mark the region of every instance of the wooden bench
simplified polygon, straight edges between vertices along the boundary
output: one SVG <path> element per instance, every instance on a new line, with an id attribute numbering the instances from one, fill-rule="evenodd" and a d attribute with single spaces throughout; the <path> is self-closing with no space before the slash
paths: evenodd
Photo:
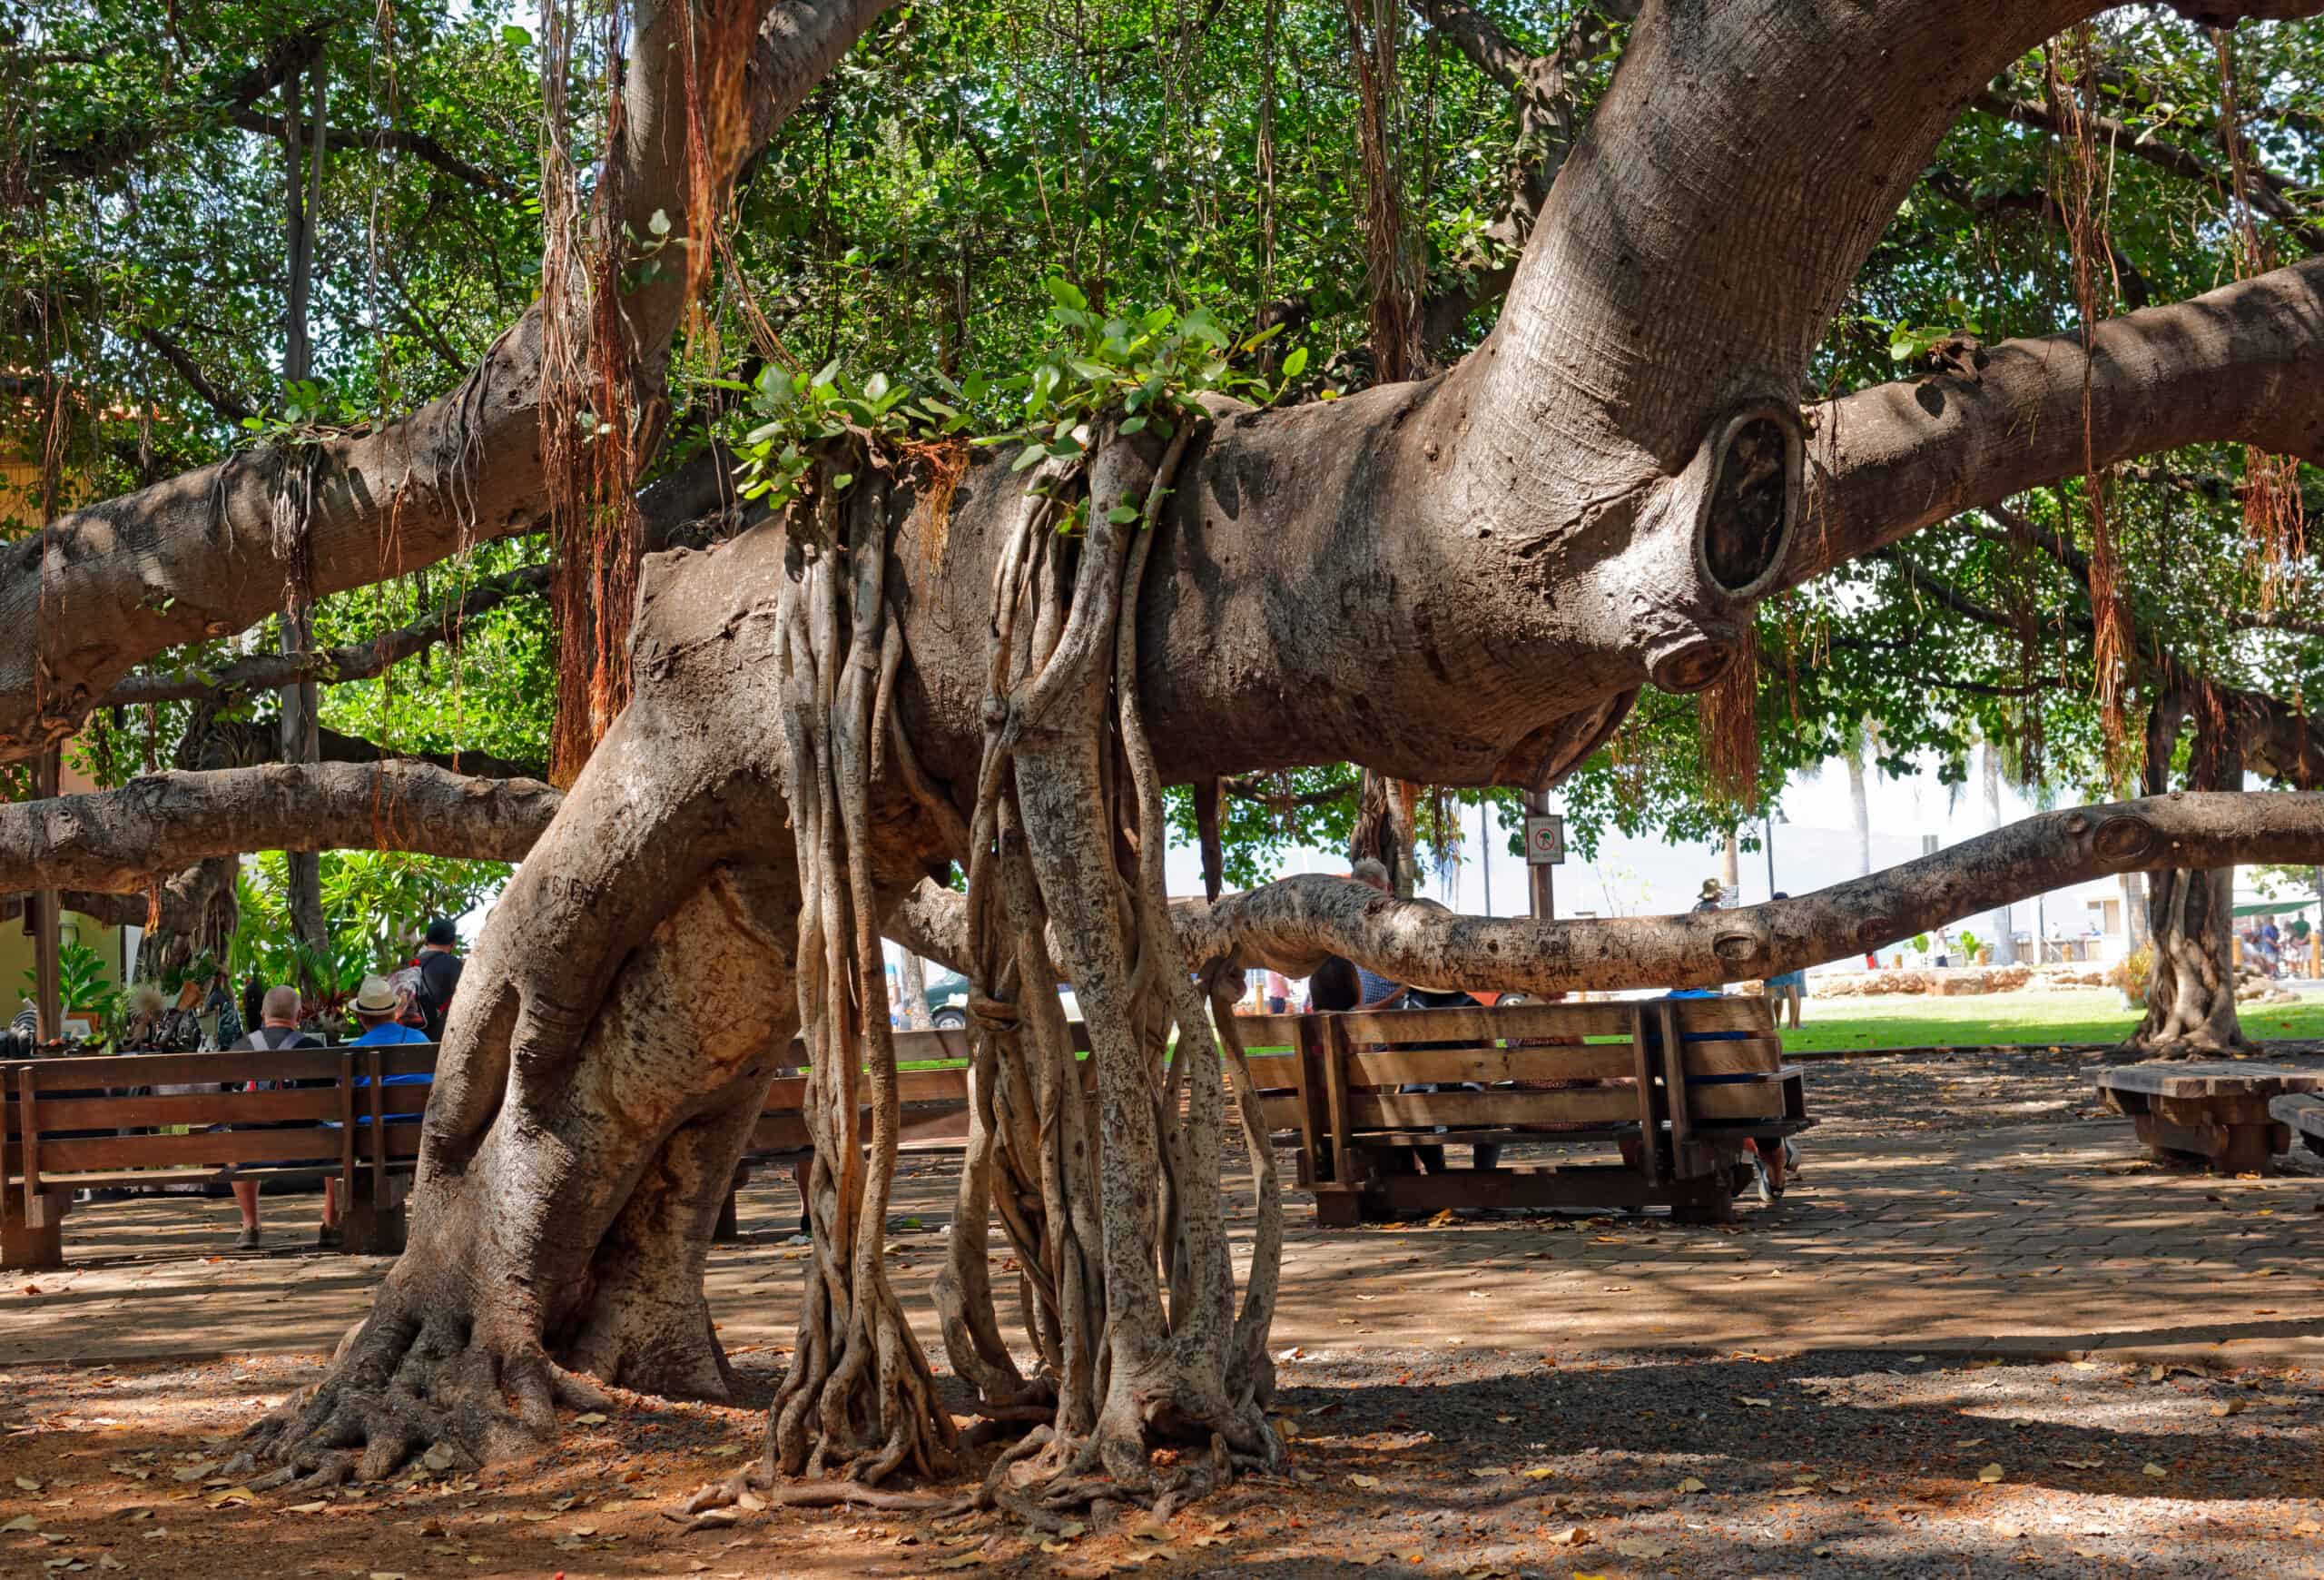
<path id="1" fill-rule="evenodd" d="M 2276 1095 L 2269 1103 L 2270 1116 L 2285 1130 L 2287 1140 L 2283 1150 L 2289 1154 L 2297 1150 L 2311 1155 L 2310 1163 L 2324 1164 L 2324 1096 L 2310 1091 Z"/>
<path id="2" fill-rule="evenodd" d="M 307 1050 L 71 1057 L 17 1062 L 5 1069 L 5 1207 L 0 1209 L 0 1265 L 14 1270 L 62 1266 L 62 1225 L 80 1190 L 212 1183 L 251 1177 L 338 1178 L 341 1182 L 342 1249 L 351 1253 L 387 1254 L 403 1248 L 405 1200 L 429 1086 L 383 1084 L 388 1076 L 433 1073 L 434 1043 Z M 162 1095 L 152 1087 L 222 1087 L 219 1090 Z M 252 1081 L 279 1083 L 277 1090 L 242 1090 Z"/>
<path id="3" fill-rule="evenodd" d="M 1689 1220 L 1724 1220 L 1748 1170 L 1742 1153 L 1754 1139 L 1787 1136 L 1808 1126 L 1799 1071 L 1785 1068 L 1765 1001 L 1738 998 L 1533 1005 L 1333 1015 L 1236 1017 L 1272 1141 L 1294 1153 L 1287 1189 L 1315 1193 L 1319 1223 L 1336 1227 L 1456 1207 L 1668 1207 Z M 907 1153 L 959 1149 L 968 1136 L 968 1033 L 957 1029 L 896 1034 L 899 1062 L 957 1061 L 949 1067 L 901 1071 L 902 1146 Z M 1595 1165 L 1529 1165 L 1419 1176 L 1393 1171 L 1419 1146 L 1545 1143 L 1613 1143 L 1626 1160 Z M 812 1153 L 800 1106 L 806 1075 L 794 1066 L 772 1083 L 736 1187 L 753 1164 L 802 1161 Z M 1473 1082 L 1486 1091 L 1403 1092 L 1400 1086 Z M 734 1238 L 734 1201 L 730 1190 L 717 1238 Z M 1665 1027 L 1682 1064 L 1674 1101 Z M 1086 1030 L 1072 1026 L 1077 1051 L 1088 1052 Z M 1085 1091 L 1094 1091 L 1094 1067 L 1083 1063 Z"/>
<path id="4" fill-rule="evenodd" d="M 2272 1173 L 2274 1154 L 2286 1150 L 2290 1141 L 2287 1125 L 2270 1113 L 2270 1104 L 2280 1097 L 2324 1091 L 2324 1071 L 2238 1061 L 2184 1063 L 2146 1062 L 2100 1070 L 2094 1081 L 2106 1107 L 2132 1118 L 2140 1137 L 2158 1160 L 2203 1160 L 2214 1174 Z"/>
<path id="5" fill-rule="evenodd" d="M 1736 1190 L 1750 1178 L 1746 1148 L 1807 1128 L 1800 1071 L 1785 1066 L 1766 1001 L 1742 998 L 1667 999 L 1321 1015 L 1300 1018 L 1308 1164 L 1322 1226 L 1405 1219 L 1451 1208 L 1668 1207 L 1683 1221 L 1725 1221 Z M 1415 1148 L 1452 1145 L 1500 1149 L 1541 1142 L 1614 1144 L 1621 1162 L 1502 1165 L 1425 1173 L 1415 1171 Z"/>

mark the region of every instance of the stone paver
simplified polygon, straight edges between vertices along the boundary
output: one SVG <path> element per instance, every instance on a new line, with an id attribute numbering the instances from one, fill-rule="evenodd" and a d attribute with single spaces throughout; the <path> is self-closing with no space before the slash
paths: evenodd
<path id="1" fill-rule="evenodd" d="M 1901 1138 L 1810 1134 L 1806 1175 L 1784 1200 L 1729 1226 L 1679 1227 L 1659 1216 L 1513 1219 L 1317 1232 L 1304 1199 L 1294 1197 L 1275 1344 L 1306 1354 L 1393 1345 L 1552 1351 L 1681 1346 L 1762 1352 L 1855 1347 L 2053 1354 L 2099 1348 L 2202 1353 L 2242 1363 L 2324 1363 L 2324 1180 L 2222 1180 L 2146 1164 L 2126 1122 L 2086 1121 L 1994 1131 L 1940 1129 Z M 385 1261 L 300 1252 L 231 1255 L 231 1202 L 183 1196 L 84 1206 L 69 1222 L 70 1269 L 14 1278 L 0 1297 L 0 1363 L 326 1350 L 364 1310 Z M 784 1243 L 796 1216 L 788 1182 L 767 1180 L 742 1200 L 743 1242 L 715 1249 L 708 1279 L 714 1313 L 729 1348 L 778 1349 L 790 1340 L 802 1252 Z M 900 1285 L 933 1348 L 928 1283 L 940 1262 L 955 1173 L 949 1159 L 920 1158 L 905 1164 L 891 1227 Z M 314 1199 L 268 1199 L 269 1220 L 281 1242 L 312 1238 Z"/>

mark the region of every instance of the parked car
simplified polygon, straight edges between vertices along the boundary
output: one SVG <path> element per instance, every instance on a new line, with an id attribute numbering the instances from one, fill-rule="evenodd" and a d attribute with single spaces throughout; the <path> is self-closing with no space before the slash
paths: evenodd
<path id="1" fill-rule="evenodd" d="M 965 976 L 949 972 L 928 985 L 925 995 L 932 1026 L 940 1029 L 963 1029 L 968 1025 L 967 1006 L 969 984 Z M 1079 1022 L 1080 1014 L 1072 986 L 1068 982 L 1059 985 L 1059 998 L 1068 1022 Z"/>

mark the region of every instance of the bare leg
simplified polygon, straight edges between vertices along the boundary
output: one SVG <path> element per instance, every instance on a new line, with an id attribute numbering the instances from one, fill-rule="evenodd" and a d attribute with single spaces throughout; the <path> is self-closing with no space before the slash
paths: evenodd
<path id="1" fill-rule="evenodd" d="M 325 1189 L 321 1217 L 322 1226 L 327 1229 L 335 1229 L 339 1226 L 340 1213 L 338 1196 L 339 1180 L 337 1176 L 328 1176 L 325 1180 Z"/>
<path id="2" fill-rule="evenodd" d="M 240 1213 L 243 1238 L 246 1242 L 253 1244 L 260 1229 L 260 1210 L 259 1206 L 260 1182 L 255 1180 L 235 1179 L 230 1185 Z"/>

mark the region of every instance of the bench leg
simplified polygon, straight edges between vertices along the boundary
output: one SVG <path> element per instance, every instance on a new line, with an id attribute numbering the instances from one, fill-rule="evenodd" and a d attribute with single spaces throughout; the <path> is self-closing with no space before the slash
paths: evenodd
<path id="1" fill-rule="evenodd" d="M 2151 1111 L 2133 1116 L 2137 1131 L 2156 1161 L 2180 1163 L 2201 1160 L 2216 1174 L 2230 1176 L 2240 1173 L 2273 1174 L 2273 1155 L 2289 1139 L 2284 1127 L 2269 1122 L 2189 1124 L 2175 1122 Z"/>
<path id="2" fill-rule="evenodd" d="M 738 1191 L 749 1181 L 750 1170 L 747 1164 L 737 1165 L 724 1200 L 711 1236 L 713 1243 L 736 1243 L 740 1239 L 737 1202 Z"/>
<path id="3" fill-rule="evenodd" d="M 1724 1172 L 1697 1176 L 1676 1182 L 1670 1210 L 1673 1222 L 1682 1224 L 1721 1224 L 1734 1221 L 1733 1194 Z"/>
<path id="4" fill-rule="evenodd" d="M 2225 1133 L 2223 1149 L 2213 1160 L 2214 1171 L 2228 1175 L 2249 1172 L 2274 1175 L 2274 1154 L 2289 1150 L 2288 1128 L 2268 1122 L 2230 1124 L 2223 1127 Z"/>
<path id="5" fill-rule="evenodd" d="M 1357 1227 L 1361 1221 L 1361 1193 L 1356 1189 L 1328 1185 L 1319 1185 L 1315 1190 L 1315 1223 L 1318 1228 L 1326 1229 Z"/>
<path id="6" fill-rule="evenodd" d="M 352 1255 L 397 1255 L 405 1249 L 408 1227 L 406 1200 L 408 1187 L 405 1176 L 390 1175 L 385 1182 L 385 1200 L 376 1199 L 373 1174 L 367 1169 L 358 1169 L 341 1212 L 341 1251 Z"/>
<path id="7" fill-rule="evenodd" d="M 5 1211 L 0 1211 L 0 1267 L 11 1271 L 54 1269 L 64 1266 L 60 1228 L 70 1196 L 50 1192 L 34 1203 L 34 1219 L 28 1221 L 22 1189 L 6 1190 Z"/>

